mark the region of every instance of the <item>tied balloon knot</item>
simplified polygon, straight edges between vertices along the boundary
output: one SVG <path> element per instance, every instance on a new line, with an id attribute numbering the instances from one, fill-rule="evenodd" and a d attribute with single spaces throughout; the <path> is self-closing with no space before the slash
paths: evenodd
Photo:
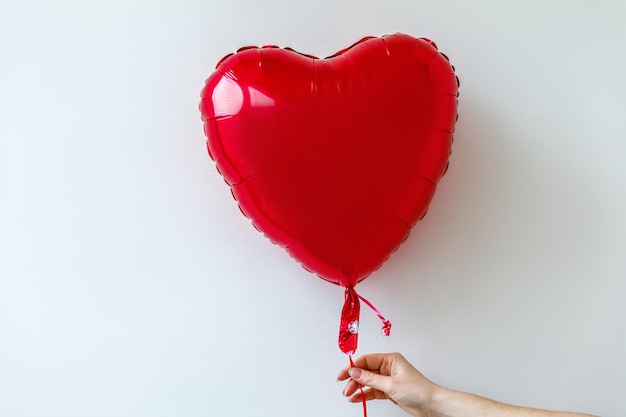
<path id="1" fill-rule="evenodd" d="M 375 312 L 383 324 L 381 332 L 384 336 L 389 336 L 392 325 L 390 321 L 385 318 L 373 304 L 356 292 L 353 285 L 345 288 L 345 298 L 341 316 L 339 335 L 339 346 L 342 352 L 351 355 L 357 351 L 358 340 L 360 309 L 360 301 L 364 302 L 371 309 Z"/>

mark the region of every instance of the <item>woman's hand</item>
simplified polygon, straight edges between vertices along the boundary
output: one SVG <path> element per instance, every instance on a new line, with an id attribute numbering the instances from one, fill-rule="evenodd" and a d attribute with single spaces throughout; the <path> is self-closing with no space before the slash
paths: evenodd
<path id="1" fill-rule="evenodd" d="M 444 389 L 426 378 L 416 369 L 399 353 L 389 354 L 372 354 L 361 356 L 354 361 L 354 367 L 346 367 L 339 372 L 338 381 L 349 380 L 344 389 L 344 395 L 348 397 L 351 402 L 361 402 L 363 397 L 358 387 L 362 386 L 367 400 L 378 399 L 389 399 L 405 411 L 416 417 L 432 415 L 438 394 Z"/>
<path id="2" fill-rule="evenodd" d="M 366 400 L 379 399 L 389 399 L 409 414 L 415 417 L 579 417 L 594 417 L 587 414 L 541 410 L 510 405 L 501 403 L 468 393 L 450 390 L 435 384 L 426 378 L 399 353 L 371 354 L 362 356 L 355 360 L 353 367 L 346 367 L 340 371 L 337 379 L 341 381 L 349 379 L 344 389 L 344 394 L 352 402 L 362 402 L 362 395 L 359 389 L 362 385 Z"/>

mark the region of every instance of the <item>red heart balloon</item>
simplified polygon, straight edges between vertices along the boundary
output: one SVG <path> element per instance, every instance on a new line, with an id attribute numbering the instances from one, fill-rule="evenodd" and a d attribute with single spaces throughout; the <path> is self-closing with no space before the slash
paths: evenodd
<path id="1" fill-rule="evenodd" d="M 334 283 L 350 288 L 380 267 L 407 237 L 411 228 L 426 212 L 438 182 L 446 170 L 456 118 L 458 80 L 451 65 L 431 41 L 400 34 L 366 38 L 328 58 L 321 59 L 273 46 L 244 48 L 220 61 L 204 87 L 200 105 L 210 155 L 228 184 L 243 213 L 251 219 L 255 227 L 284 248 L 307 269 Z"/>

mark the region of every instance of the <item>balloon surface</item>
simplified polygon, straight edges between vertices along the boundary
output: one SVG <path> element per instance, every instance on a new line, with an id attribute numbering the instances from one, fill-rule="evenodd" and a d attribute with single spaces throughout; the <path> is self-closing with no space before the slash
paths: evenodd
<path id="1" fill-rule="evenodd" d="M 347 287 L 352 287 L 378 269 L 407 237 L 411 229 L 426 213 L 438 182 L 447 169 L 457 111 L 458 80 L 450 63 L 431 41 L 401 34 L 368 37 L 328 58 L 321 59 L 275 46 L 243 48 L 220 61 L 201 93 L 200 109 L 205 126 L 209 153 L 228 184 L 243 213 L 252 220 L 254 226 L 275 243 L 283 247 L 308 270 L 331 282 Z"/>

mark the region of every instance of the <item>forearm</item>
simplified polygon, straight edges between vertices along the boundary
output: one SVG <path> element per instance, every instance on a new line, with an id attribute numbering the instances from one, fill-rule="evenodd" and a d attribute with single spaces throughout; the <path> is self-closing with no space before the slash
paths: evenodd
<path id="1" fill-rule="evenodd" d="M 432 417 L 594 417 L 590 415 L 577 413 L 550 411 L 521 407 L 501 403 L 471 394 L 445 389 L 441 389 L 433 399 L 434 407 Z"/>

